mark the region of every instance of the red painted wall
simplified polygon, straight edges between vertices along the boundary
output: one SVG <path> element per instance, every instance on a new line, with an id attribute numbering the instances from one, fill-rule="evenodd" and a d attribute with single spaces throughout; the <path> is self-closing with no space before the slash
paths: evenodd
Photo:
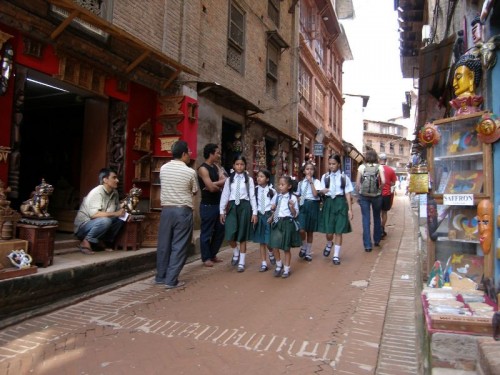
<path id="1" fill-rule="evenodd" d="M 133 150 L 135 138 L 135 131 L 133 131 L 150 118 L 153 125 L 156 120 L 156 105 L 157 93 L 154 91 L 134 83 L 129 83 L 129 98 L 128 116 L 126 136 L 125 167 L 125 175 L 124 188 L 127 193 L 132 186 L 135 170 L 135 164 L 132 162 L 144 156 L 143 152 Z M 140 183 L 136 185 L 143 190 L 143 197 L 149 196 L 149 183 Z"/>

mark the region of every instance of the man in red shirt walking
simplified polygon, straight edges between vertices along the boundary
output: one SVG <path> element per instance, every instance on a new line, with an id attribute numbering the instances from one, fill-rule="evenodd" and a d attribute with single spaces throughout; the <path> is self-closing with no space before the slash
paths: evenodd
<path id="1" fill-rule="evenodd" d="M 394 195 L 394 189 L 397 178 L 394 169 L 386 164 L 387 160 L 387 157 L 385 153 L 381 153 L 379 156 L 380 163 L 384 169 L 385 179 L 385 183 L 382 188 L 382 202 L 381 213 L 382 239 L 388 235 L 385 230 L 385 226 L 387 221 L 387 212 L 391 209 L 393 201 Z"/>

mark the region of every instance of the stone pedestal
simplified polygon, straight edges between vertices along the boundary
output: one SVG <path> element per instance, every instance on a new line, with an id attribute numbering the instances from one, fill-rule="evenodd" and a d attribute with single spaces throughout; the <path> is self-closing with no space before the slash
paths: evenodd
<path id="1" fill-rule="evenodd" d="M 44 268 L 53 264 L 55 234 L 57 227 L 57 221 L 53 220 L 48 221 L 40 220 L 41 223 L 38 223 L 34 220 L 30 220 L 29 224 L 21 221 L 17 226 L 18 230 L 18 238 L 28 241 L 28 252 L 33 259 L 33 263 L 42 265 Z"/>
<path id="2" fill-rule="evenodd" d="M 128 250 L 130 248 L 133 250 L 138 250 L 141 246 L 142 238 L 141 226 L 145 216 L 143 215 L 132 214 L 130 220 L 126 222 L 124 226 L 115 240 L 114 249 L 121 248 L 124 250 Z"/>

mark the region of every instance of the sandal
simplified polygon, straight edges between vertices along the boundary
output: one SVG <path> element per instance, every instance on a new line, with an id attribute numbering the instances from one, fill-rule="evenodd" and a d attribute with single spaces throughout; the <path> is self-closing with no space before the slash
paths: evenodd
<path id="1" fill-rule="evenodd" d="M 274 273 L 274 277 L 280 277 L 283 269 L 282 267 L 276 267 Z"/>
<path id="2" fill-rule="evenodd" d="M 91 248 L 83 246 L 79 246 L 79 248 L 80 252 L 86 255 L 92 255 L 96 253 L 91 249 Z"/>
<path id="3" fill-rule="evenodd" d="M 324 250 L 323 253 L 324 256 L 327 257 L 330 255 L 331 250 L 331 246 L 326 245 Z"/>
<path id="4" fill-rule="evenodd" d="M 276 263 L 276 259 L 273 253 L 269 253 L 268 256 L 269 254 L 269 260 L 272 265 L 275 265 Z"/>
<path id="5" fill-rule="evenodd" d="M 332 259 L 333 264 L 335 265 L 339 265 L 341 264 L 340 259 L 338 256 L 334 256 Z"/>

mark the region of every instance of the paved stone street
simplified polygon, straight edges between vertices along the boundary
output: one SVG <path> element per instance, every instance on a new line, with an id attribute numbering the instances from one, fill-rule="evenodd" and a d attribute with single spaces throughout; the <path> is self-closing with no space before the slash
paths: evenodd
<path id="1" fill-rule="evenodd" d="M 364 252 L 361 237 L 361 221 L 359 205 L 354 205 L 354 232 L 345 236 L 340 266 L 333 265 L 331 260 L 323 257 L 324 235 L 315 234 L 313 261 L 308 263 L 298 258 L 298 249 L 293 249 L 292 274 L 288 279 L 274 278 L 271 271 L 258 273 L 260 262 L 257 245 L 250 244 L 246 271 L 240 275 L 230 264 L 230 251 L 226 248 L 221 254 L 224 262 L 212 268 L 202 267 L 200 260 L 186 265 L 180 278 L 188 283 L 185 288 L 167 291 L 164 287 L 153 284 L 151 277 L 42 316 L 35 317 L 0 331 L 0 374 L 257 374 L 420 374 L 421 370 L 416 300 L 418 271 L 417 254 L 409 197 L 397 196 L 393 210 L 389 214 L 387 239 L 371 253 Z"/>

